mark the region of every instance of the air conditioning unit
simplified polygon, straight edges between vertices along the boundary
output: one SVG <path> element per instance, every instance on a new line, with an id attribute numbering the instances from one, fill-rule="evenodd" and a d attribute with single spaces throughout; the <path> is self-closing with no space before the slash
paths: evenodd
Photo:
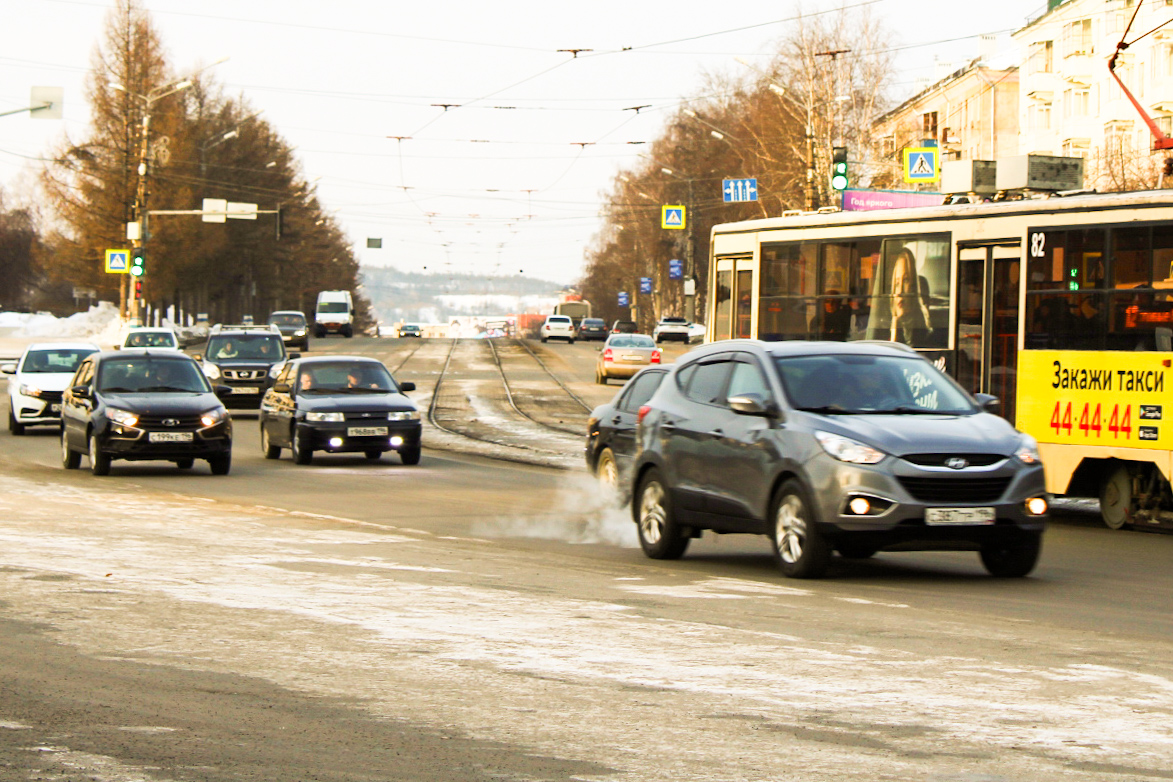
<path id="1" fill-rule="evenodd" d="M 996 177 L 996 187 L 998 191 L 1017 190 L 1056 191 L 1078 190 L 1084 187 L 1084 158 L 1043 155 L 1024 155 L 1002 159 L 997 162 Z"/>
<path id="2" fill-rule="evenodd" d="M 951 195 L 972 193 L 992 195 L 997 192 L 996 176 L 997 166 L 996 161 L 972 160 L 944 160 L 941 165 L 941 179 L 940 188 L 942 193 Z"/>

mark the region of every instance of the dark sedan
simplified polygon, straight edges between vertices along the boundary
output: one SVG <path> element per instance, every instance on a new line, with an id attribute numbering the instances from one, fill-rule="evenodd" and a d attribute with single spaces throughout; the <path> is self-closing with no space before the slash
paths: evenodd
<path id="1" fill-rule="evenodd" d="M 595 408 L 589 417 L 585 453 L 588 469 L 609 489 L 625 500 L 630 479 L 630 473 L 636 449 L 636 433 L 639 411 L 653 395 L 668 372 L 668 367 L 649 367 L 636 374 L 611 401 Z"/>
<path id="2" fill-rule="evenodd" d="M 421 456 L 421 424 L 419 409 L 404 393 L 416 389 L 413 382 L 398 383 L 381 362 L 371 358 L 348 356 L 322 356 L 292 361 L 285 365 L 262 401 L 260 411 L 260 431 L 263 454 L 270 459 L 279 458 L 283 448 L 289 448 L 296 464 L 310 464 L 315 450 L 333 453 L 363 453 L 369 460 L 378 460 L 385 452 L 396 451 L 405 465 L 419 464 Z"/>
<path id="3" fill-rule="evenodd" d="M 207 460 L 213 473 L 222 476 L 230 470 L 232 429 L 229 414 L 194 360 L 178 351 L 146 349 L 96 353 L 83 359 L 62 399 L 62 463 L 66 469 L 78 469 L 82 455 L 87 453 L 93 474 L 108 475 L 112 460 L 170 460 L 183 469 L 192 467 L 196 458 Z"/>
<path id="4" fill-rule="evenodd" d="M 605 321 L 599 318 L 584 318 L 580 323 L 578 327 L 578 338 L 585 341 L 590 340 L 596 340 L 601 341 L 606 339 L 608 335 L 608 330 L 606 326 Z"/>

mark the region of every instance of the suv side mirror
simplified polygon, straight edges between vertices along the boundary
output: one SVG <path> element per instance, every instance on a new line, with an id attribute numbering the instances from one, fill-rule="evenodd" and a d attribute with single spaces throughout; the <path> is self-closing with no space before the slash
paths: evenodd
<path id="1" fill-rule="evenodd" d="M 399 383 L 400 391 L 405 392 L 416 391 L 416 384 L 411 381 L 405 381 Z"/>
<path id="2" fill-rule="evenodd" d="M 727 401 L 730 407 L 734 412 L 745 415 L 767 417 L 773 416 L 775 412 L 774 406 L 765 400 L 760 394 L 746 393 L 728 397 Z"/>
<path id="3" fill-rule="evenodd" d="M 232 396 L 233 391 L 232 387 L 225 385 L 217 385 L 213 387 L 214 394 L 221 399 Z"/>
<path id="4" fill-rule="evenodd" d="M 983 411 L 995 414 L 1000 414 L 1000 399 L 992 395 L 982 393 L 978 393 L 973 396 Z"/>

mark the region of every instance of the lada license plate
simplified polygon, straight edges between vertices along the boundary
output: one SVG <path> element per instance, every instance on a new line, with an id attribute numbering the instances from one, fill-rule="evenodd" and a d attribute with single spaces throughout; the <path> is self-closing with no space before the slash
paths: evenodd
<path id="1" fill-rule="evenodd" d="M 235 395 L 240 394 L 256 394 L 260 393 L 260 387 L 240 387 L 234 386 L 231 393 Z"/>
<path id="2" fill-rule="evenodd" d="M 193 435 L 191 432 L 152 432 L 148 434 L 151 443 L 168 442 L 193 442 Z"/>
<path id="3" fill-rule="evenodd" d="M 991 507 L 977 507 L 975 508 L 930 508 L 925 510 L 925 520 L 927 525 L 987 525 L 995 523 L 995 509 Z"/>
<path id="4" fill-rule="evenodd" d="M 386 436 L 388 433 L 388 427 L 348 427 L 347 432 L 348 436 L 352 437 L 373 436 Z"/>

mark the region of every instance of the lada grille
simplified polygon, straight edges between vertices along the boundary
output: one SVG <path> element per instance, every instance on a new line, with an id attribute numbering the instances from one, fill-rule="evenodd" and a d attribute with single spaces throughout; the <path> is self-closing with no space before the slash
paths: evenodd
<path id="1" fill-rule="evenodd" d="M 41 391 L 41 392 L 38 398 L 46 403 L 60 403 L 62 400 L 63 392 L 57 391 Z"/>
<path id="2" fill-rule="evenodd" d="M 388 419 L 388 413 L 385 411 L 353 411 L 345 413 L 345 422 L 350 423 L 360 424 L 363 423 L 372 424 L 375 422 L 385 423 Z"/>
<path id="3" fill-rule="evenodd" d="M 139 417 L 138 428 L 157 431 L 191 431 L 201 428 L 200 416 L 196 415 L 143 415 Z"/>
<path id="4" fill-rule="evenodd" d="M 1000 499 L 1011 481 L 1011 477 L 971 478 L 954 477 L 928 478 L 899 477 L 900 482 L 913 497 L 922 502 L 967 504 L 993 502 Z"/>
<path id="5" fill-rule="evenodd" d="M 968 466 L 989 466 L 1009 458 L 1003 455 L 983 453 L 976 454 L 960 453 L 926 453 L 922 454 L 912 454 L 901 457 L 906 461 L 919 466 L 946 467 L 951 465 L 946 464 L 946 460 L 960 457 L 966 461 Z"/>

